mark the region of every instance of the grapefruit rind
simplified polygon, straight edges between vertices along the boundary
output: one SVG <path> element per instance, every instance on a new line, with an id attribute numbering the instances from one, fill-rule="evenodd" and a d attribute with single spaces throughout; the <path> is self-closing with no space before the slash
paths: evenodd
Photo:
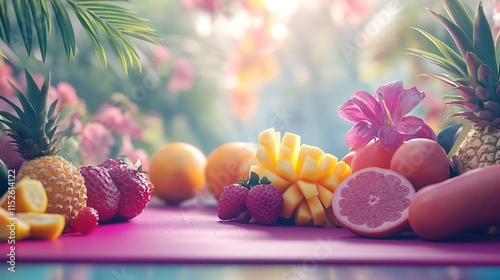
<path id="1" fill-rule="evenodd" d="M 284 204 L 280 215 L 287 219 L 291 219 L 296 225 L 333 227 L 339 224 L 329 216 L 333 215 L 331 208 L 331 203 L 335 190 L 340 183 L 351 174 L 350 167 L 345 163 L 334 156 L 325 152 L 317 147 L 300 143 L 300 136 L 286 131 L 281 139 L 281 133 L 270 128 L 261 132 L 258 137 L 260 146 L 256 153 L 258 164 L 251 167 L 249 172 L 253 172 L 262 177 L 267 177 L 276 188 L 282 193 Z M 329 210 L 332 214 L 326 214 Z"/>

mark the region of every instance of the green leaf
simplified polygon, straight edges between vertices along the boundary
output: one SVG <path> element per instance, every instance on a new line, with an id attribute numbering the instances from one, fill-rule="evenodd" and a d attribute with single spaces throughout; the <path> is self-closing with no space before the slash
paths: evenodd
<path id="1" fill-rule="evenodd" d="M 48 19 L 48 10 L 45 1 L 35 0 L 28 0 L 30 8 L 34 26 L 37 34 L 39 46 L 42 58 L 42 61 L 45 61 L 47 52 L 48 37 L 50 33 L 50 22 Z"/>
<path id="2" fill-rule="evenodd" d="M 436 13 L 432 11 L 430 11 L 442 24 L 447 30 L 452 37 L 455 43 L 459 49 L 464 58 L 467 51 L 472 52 L 474 49 L 472 42 L 468 35 L 458 26 L 443 16 Z"/>
<path id="3" fill-rule="evenodd" d="M 475 17 L 474 24 L 473 44 L 475 53 L 480 60 L 484 63 L 488 65 L 494 72 L 495 77 L 498 77 L 498 69 L 495 52 L 495 47 L 490 26 L 486 17 L 484 13 L 483 8 L 482 1 L 479 4 L 478 10 Z"/>
<path id="4" fill-rule="evenodd" d="M 31 17 L 29 13 L 27 0 L 17 0 L 12 2 L 16 16 L 18 25 L 20 29 L 24 44 L 29 56 L 32 52 L 32 26 Z"/>
<path id="5" fill-rule="evenodd" d="M 71 21 L 66 9 L 62 3 L 58 0 L 51 0 L 52 8 L 54 12 L 54 16 L 61 34 L 62 39 L 66 54 L 68 59 L 74 57 L 76 50 L 76 46 L 74 32 Z"/>
<path id="6" fill-rule="evenodd" d="M 445 0 L 445 8 L 449 15 L 453 21 L 460 29 L 464 31 L 464 32 L 472 42 L 473 26 L 472 18 L 465 8 L 459 0 Z"/>
<path id="7" fill-rule="evenodd" d="M 498 32 L 497 35 L 495 45 L 496 61 L 499 66 L 498 70 L 500 74 L 500 32 Z"/>
<path id="8" fill-rule="evenodd" d="M 459 77 L 462 73 L 460 69 L 455 65 L 451 62 L 449 61 L 445 58 L 430 52 L 425 51 L 417 49 L 409 48 L 410 54 L 411 54 L 424 58 L 446 70 L 450 75 L 453 75 Z"/>
<path id="9" fill-rule="evenodd" d="M 464 76 L 467 74 L 467 68 L 465 60 L 451 48 L 443 42 L 424 30 L 417 28 L 413 28 L 417 31 L 424 35 L 427 39 L 433 43 L 449 62 L 451 62 L 455 65 L 457 69 L 459 69 Z"/>
<path id="10" fill-rule="evenodd" d="M 450 152 L 454 145 L 459 135 L 462 130 L 463 129 L 462 124 L 454 124 L 443 129 L 437 136 L 437 141 L 443 148 L 446 152 L 447 154 Z"/>
<path id="11" fill-rule="evenodd" d="M 5 1 L 0 1 L 0 39 L 1 39 L 7 43 L 11 42 L 10 41 L 10 20 L 8 11 L 7 2 Z"/>

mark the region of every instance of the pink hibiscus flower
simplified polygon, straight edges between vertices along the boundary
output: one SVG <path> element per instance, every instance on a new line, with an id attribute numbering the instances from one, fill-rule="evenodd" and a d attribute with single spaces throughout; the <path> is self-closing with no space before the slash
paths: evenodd
<path id="1" fill-rule="evenodd" d="M 436 141 L 436 135 L 432 129 L 420 118 L 412 116 L 405 116 L 409 113 L 424 99 L 425 93 L 418 91 L 415 87 L 408 89 L 403 89 L 403 81 L 396 81 L 380 86 L 373 97 L 369 92 L 361 91 L 356 92 L 351 99 L 339 106 L 338 113 L 340 117 L 355 124 L 346 135 L 346 140 L 350 149 L 354 151 L 366 146 L 372 139 L 379 139 L 383 147 L 390 151 L 394 151 L 405 141 L 415 138 L 428 138 Z"/>

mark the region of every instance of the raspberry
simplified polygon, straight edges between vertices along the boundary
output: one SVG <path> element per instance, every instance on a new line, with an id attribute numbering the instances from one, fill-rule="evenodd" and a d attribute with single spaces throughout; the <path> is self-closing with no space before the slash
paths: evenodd
<path id="1" fill-rule="evenodd" d="M 283 199 L 281 194 L 277 188 L 269 184 L 260 184 L 252 187 L 248 193 L 246 200 L 246 206 L 250 212 L 251 216 L 261 223 L 267 225 L 275 224 L 278 220 L 280 216 L 283 206 Z"/>
<path id="2" fill-rule="evenodd" d="M 99 218 L 97 210 L 91 207 L 86 207 L 79 211 L 77 215 L 72 221 L 71 228 L 71 232 L 80 233 L 86 235 L 90 234 L 94 231 L 98 224 Z"/>
<path id="3" fill-rule="evenodd" d="M 245 201 L 249 190 L 245 187 L 240 184 L 233 184 L 227 186 L 222 189 L 218 204 L 218 217 L 222 220 L 229 220 L 237 217 L 238 215 L 246 210 Z"/>

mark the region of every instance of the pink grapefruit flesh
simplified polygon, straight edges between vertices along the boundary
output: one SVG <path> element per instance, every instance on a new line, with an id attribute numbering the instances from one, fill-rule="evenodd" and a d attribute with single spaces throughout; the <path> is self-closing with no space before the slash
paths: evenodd
<path id="1" fill-rule="evenodd" d="M 374 167 L 370 167 L 358 171 L 354 173 L 339 184 L 333 195 L 332 208 L 336 218 L 341 225 L 354 233 L 364 237 L 381 238 L 388 237 L 399 233 L 409 227 L 408 220 L 408 211 L 411 198 L 415 195 L 415 190 L 411 183 L 403 176 L 391 170 Z"/>

